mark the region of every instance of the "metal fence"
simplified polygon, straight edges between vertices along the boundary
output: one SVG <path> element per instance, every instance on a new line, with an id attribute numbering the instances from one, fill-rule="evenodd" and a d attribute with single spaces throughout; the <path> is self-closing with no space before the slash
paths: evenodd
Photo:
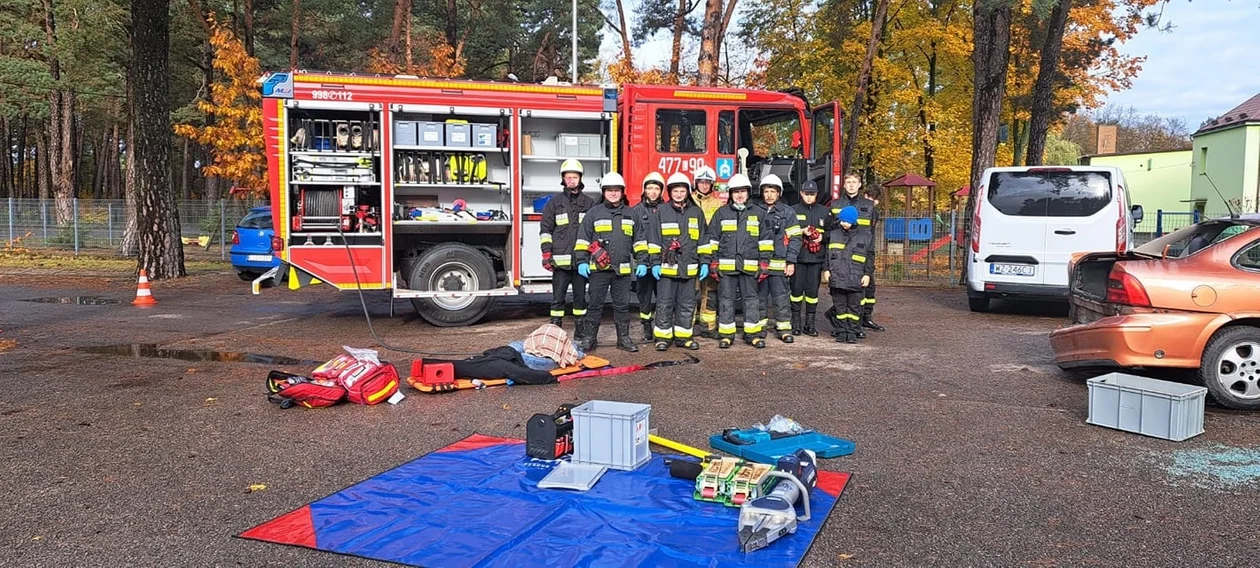
<path id="1" fill-rule="evenodd" d="M 930 211 L 892 212 L 881 220 L 876 237 L 876 276 L 879 283 L 896 284 L 953 285 L 959 281 L 965 258 L 965 229 L 971 222 L 959 211 Z M 1139 246 L 1157 238 L 1215 216 L 1192 212 L 1173 212 L 1158 210 L 1144 214 L 1143 220 L 1135 226 L 1134 244 Z"/>
<path id="2" fill-rule="evenodd" d="M 66 224 L 57 224 L 56 202 L 52 200 L 8 198 L 5 202 L 5 235 L 8 249 L 46 249 L 66 251 L 74 254 L 121 255 L 120 248 L 127 217 L 127 206 L 125 200 L 96 200 L 74 199 L 70 202 L 72 216 Z M 187 244 L 217 251 L 221 259 L 226 259 L 232 232 L 237 223 L 251 208 L 262 203 L 235 199 L 215 201 L 184 201 L 177 204 L 182 236 Z"/>

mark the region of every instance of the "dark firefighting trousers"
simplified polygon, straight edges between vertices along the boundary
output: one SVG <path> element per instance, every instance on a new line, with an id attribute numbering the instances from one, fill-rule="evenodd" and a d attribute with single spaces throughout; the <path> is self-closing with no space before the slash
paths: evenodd
<path id="1" fill-rule="evenodd" d="M 658 290 L 659 286 L 658 281 L 649 273 L 643 277 L 636 278 L 635 285 L 639 308 L 639 317 L 642 322 L 652 322 L 659 300 Z"/>
<path id="2" fill-rule="evenodd" d="M 555 318 L 563 318 L 565 314 L 566 294 L 568 288 L 572 285 L 573 303 L 572 314 L 579 322 L 587 312 L 586 290 L 587 286 L 587 279 L 583 277 L 574 270 L 555 268 L 552 274 L 552 287 L 553 297 L 550 309 L 550 317 Z"/>
<path id="3" fill-rule="evenodd" d="M 589 282 L 590 304 L 590 310 L 586 318 L 588 325 L 587 329 L 592 337 L 597 337 L 604 305 L 610 295 L 614 314 L 614 321 L 619 333 L 626 333 L 629 325 L 629 309 L 631 276 L 618 276 L 611 270 L 603 270 L 590 273 Z"/>
<path id="4" fill-rule="evenodd" d="M 856 336 L 860 331 L 860 314 L 863 295 L 863 290 L 844 290 L 832 287 L 831 294 L 835 316 L 835 326 L 843 337 L 850 335 Z"/>
<path id="5" fill-rule="evenodd" d="M 793 321 L 800 321 L 801 329 L 813 329 L 816 316 L 819 289 L 821 284 L 821 275 L 824 267 L 824 263 L 812 263 L 806 264 L 798 263 L 791 281 L 790 301 Z M 804 310 L 804 315 L 801 319 L 802 306 Z"/>
<path id="6" fill-rule="evenodd" d="M 664 277 L 656 285 L 657 299 L 653 336 L 657 341 L 684 340 L 691 339 L 693 334 L 693 322 L 696 305 L 695 278 L 680 279 Z"/>
<path id="7" fill-rule="evenodd" d="M 764 327 L 761 321 L 761 312 L 758 299 L 758 284 L 756 276 L 742 273 L 720 275 L 718 290 L 719 299 L 718 316 L 718 330 L 721 338 L 732 338 L 736 332 L 735 309 L 736 296 L 742 297 L 744 305 L 744 318 L 743 331 L 745 340 L 765 337 Z"/>
<path id="8" fill-rule="evenodd" d="M 869 284 L 864 290 L 864 296 L 861 302 L 862 311 L 859 314 L 862 320 L 870 320 L 876 303 L 875 292 L 875 279 L 873 274 L 870 279 Z"/>
<path id="9" fill-rule="evenodd" d="M 776 323 L 775 330 L 777 335 L 788 334 L 792 332 L 790 303 L 789 298 L 789 285 L 788 278 L 781 273 L 772 273 L 758 285 L 758 297 L 764 316 L 759 322 L 764 329 L 768 324 L 769 319 L 774 319 Z"/>

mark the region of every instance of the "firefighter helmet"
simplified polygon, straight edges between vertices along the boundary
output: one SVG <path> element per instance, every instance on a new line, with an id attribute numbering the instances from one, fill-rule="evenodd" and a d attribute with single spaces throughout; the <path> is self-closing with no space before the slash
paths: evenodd
<path id="1" fill-rule="evenodd" d="M 731 192 L 739 190 L 747 191 L 751 188 L 751 184 L 747 176 L 741 173 L 737 173 L 732 175 L 727 185 L 728 192 Z"/>
<path id="2" fill-rule="evenodd" d="M 572 158 L 568 158 L 560 165 L 560 171 L 561 175 L 571 172 L 576 173 L 580 175 L 584 175 L 584 171 L 583 166 L 579 160 Z"/>
<path id="3" fill-rule="evenodd" d="M 660 173 L 653 171 L 645 176 L 642 183 L 643 188 L 646 189 L 647 185 L 651 183 L 655 183 L 664 189 L 665 185 L 665 181 L 663 177 Z"/>
<path id="4" fill-rule="evenodd" d="M 781 193 L 783 188 L 781 180 L 776 174 L 768 174 L 762 178 L 759 185 L 763 188 L 768 186 L 776 188 Z"/>
<path id="5" fill-rule="evenodd" d="M 681 185 L 690 188 L 691 182 L 687 175 L 681 172 L 676 172 L 670 176 L 667 185 L 671 188 L 677 185 Z"/>
<path id="6" fill-rule="evenodd" d="M 716 178 L 715 174 L 712 168 L 705 165 L 697 169 L 693 180 L 697 183 L 701 181 L 705 181 L 714 182 Z"/>
<path id="7" fill-rule="evenodd" d="M 613 187 L 624 190 L 625 186 L 625 182 L 622 176 L 616 172 L 610 172 L 601 179 L 601 190 L 607 190 Z"/>

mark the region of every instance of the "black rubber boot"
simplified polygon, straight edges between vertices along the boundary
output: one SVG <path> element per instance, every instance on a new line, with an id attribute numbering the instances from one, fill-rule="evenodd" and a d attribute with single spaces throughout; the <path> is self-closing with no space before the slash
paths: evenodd
<path id="1" fill-rule="evenodd" d="M 866 338 L 866 333 L 860 328 L 862 327 L 858 327 L 858 329 L 854 332 L 857 339 L 861 340 Z"/>
<path id="2" fill-rule="evenodd" d="M 807 308 L 802 321 L 804 334 L 812 337 L 820 335 L 816 329 L 816 310 Z"/>
<path id="3" fill-rule="evenodd" d="M 550 324 L 555 325 L 559 327 L 563 327 L 563 317 L 550 317 Z M 580 327 L 580 322 L 579 325 Z"/>
<path id="4" fill-rule="evenodd" d="M 698 343 L 692 339 L 675 339 L 675 346 L 683 348 L 689 350 L 697 350 L 700 348 Z"/>
<path id="5" fill-rule="evenodd" d="M 868 316 L 868 317 L 862 319 L 861 323 L 861 327 L 867 328 L 877 332 L 881 332 L 886 331 L 885 327 L 875 322 Z"/>
<path id="6" fill-rule="evenodd" d="M 793 304 L 791 324 L 791 333 L 794 335 L 801 335 L 803 329 L 799 305 Z"/>
<path id="7" fill-rule="evenodd" d="M 648 319 L 649 320 L 641 320 L 643 331 L 643 341 L 651 341 L 654 339 L 653 326 L 652 320 Z"/>
<path id="8" fill-rule="evenodd" d="M 780 340 L 784 343 L 794 343 L 794 335 L 790 332 L 781 332 L 777 334 L 777 335 Z"/>
<path id="9" fill-rule="evenodd" d="M 592 322 L 585 320 L 578 321 L 575 341 L 576 341 L 580 350 L 588 353 L 593 351 L 597 348 L 598 322 Z"/>
<path id="10" fill-rule="evenodd" d="M 615 325 L 617 333 L 617 348 L 621 350 L 633 353 L 638 352 L 638 347 L 630 335 L 629 326 L 629 321 L 616 321 Z"/>
<path id="11" fill-rule="evenodd" d="M 661 340 L 656 342 L 654 347 L 656 351 L 667 351 L 670 345 L 668 341 Z"/>

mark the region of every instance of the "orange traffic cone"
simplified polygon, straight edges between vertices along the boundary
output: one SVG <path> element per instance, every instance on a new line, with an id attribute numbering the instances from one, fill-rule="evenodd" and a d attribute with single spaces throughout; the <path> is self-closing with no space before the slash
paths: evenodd
<path id="1" fill-rule="evenodd" d="M 137 297 L 133 300 L 132 304 L 138 306 L 148 306 L 155 305 L 157 302 L 152 294 L 146 270 L 141 269 L 138 280 Z"/>

